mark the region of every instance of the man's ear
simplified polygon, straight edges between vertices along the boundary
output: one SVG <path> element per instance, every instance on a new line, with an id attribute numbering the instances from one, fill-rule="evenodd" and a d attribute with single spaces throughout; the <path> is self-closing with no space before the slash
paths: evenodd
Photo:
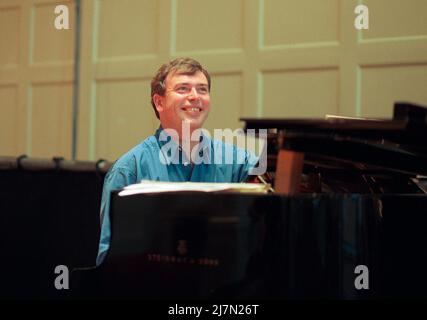
<path id="1" fill-rule="evenodd" d="M 158 112 L 162 112 L 164 109 L 164 97 L 156 93 L 156 94 L 153 95 L 153 101 L 156 107 L 156 109 Z"/>

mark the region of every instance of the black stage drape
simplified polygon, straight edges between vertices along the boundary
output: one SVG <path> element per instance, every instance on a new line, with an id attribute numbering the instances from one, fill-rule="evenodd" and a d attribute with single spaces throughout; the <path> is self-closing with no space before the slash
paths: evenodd
<path id="1" fill-rule="evenodd" d="M 7 162 L 14 164 L 10 158 L 2 157 L 0 163 L 0 298 L 53 298 L 66 296 L 66 290 L 56 290 L 54 283 L 56 277 L 55 266 L 66 265 L 70 272 L 75 267 L 95 265 L 100 230 L 99 211 L 102 187 L 106 169 L 100 170 L 98 163 L 81 163 L 52 160 L 40 160 L 33 162 L 27 158 L 19 164 L 7 166 Z"/>

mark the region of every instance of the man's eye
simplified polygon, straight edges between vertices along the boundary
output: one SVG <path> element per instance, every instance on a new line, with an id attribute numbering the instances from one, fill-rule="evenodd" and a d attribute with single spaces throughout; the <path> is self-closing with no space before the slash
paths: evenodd
<path id="1" fill-rule="evenodd" d="M 204 94 L 208 93 L 208 88 L 206 87 L 200 87 L 198 90 L 199 93 L 203 93 Z"/>
<path id="2" fill-rule="evenodd" d="M 189 88 L 182 86 L 180 88 L 179 86 L 176 90 L 179 92 L 189 92 Z"/>

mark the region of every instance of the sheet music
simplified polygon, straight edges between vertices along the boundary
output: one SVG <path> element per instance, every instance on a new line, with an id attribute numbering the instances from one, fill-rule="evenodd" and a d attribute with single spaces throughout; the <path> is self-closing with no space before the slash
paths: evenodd
<path id="1" fill-rule="evenodd" d="M 119 194 L 119 196 L 124 196 L 136 194 L 168 192 L 196 191 L 199 192 L 212 192 L 229 191 L 245 193 L 267 193 L 271 185 L 269 185 L 254 183 L 213 183 L 191 182 L 164 182 L 144 180 L 139 183 L 127 186 Z"/>
<path id="2" fill-rule="evenodd" d="M 386 121 L 387 119 L 368 118 L 360 117 L 353 117 L 336 115 L 326 114 L 325 117 L 326 120 L 335 119 L 353 120 L 373 121 Z"/>

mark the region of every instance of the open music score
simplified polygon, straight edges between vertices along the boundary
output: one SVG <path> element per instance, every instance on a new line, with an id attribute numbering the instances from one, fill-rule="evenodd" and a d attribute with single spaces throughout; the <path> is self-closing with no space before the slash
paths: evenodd
<path id="1" fill-rule="evenodd" d="M 127 186 L 119 194 L 119 196 L 125 196 L 137 194 L 152 193 L 175 192 L 187 192 L 191 191 L 202 192 L 227 192 L 250 193 L 268 193 L 272 186 L 268 184 L 250 183 L 213 183 L 191 182 L 167 182 L 144 180 L 139 183 Z"/>

